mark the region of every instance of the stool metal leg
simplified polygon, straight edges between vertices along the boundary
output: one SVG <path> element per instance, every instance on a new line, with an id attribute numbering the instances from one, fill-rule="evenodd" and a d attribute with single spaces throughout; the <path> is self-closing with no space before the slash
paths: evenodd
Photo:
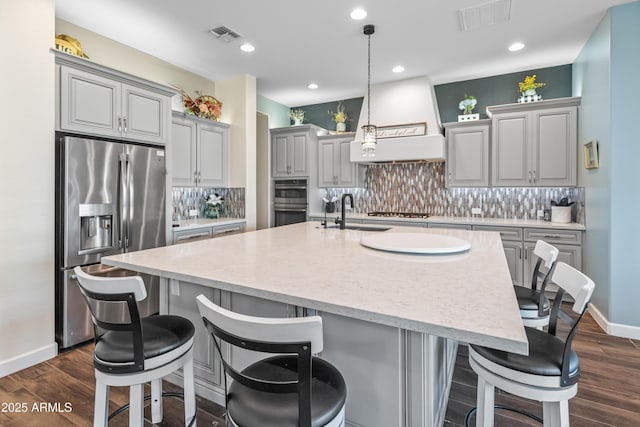
<path id="1" fill-rule="evenodd" d="M 130 394 L 129 423 L 129 427 L 139 426 L 142 427 L 144 424 L 144 384 L 135 384 L 130 386 Z"/>
<path id="2" fill-rule="evenodd" d="M 96 385 L 94 405 L 94 427 L 106 427 L 108 424 L 108 416 L 109 386 L 106 384 L 96 379 Z"/>
<path id="3" fill-rule="evenodd" d="M 185 357 L 185 362 L 183 366 L 183 372 L 184 384 L 183 384 L 185 416 L 185 426 L 190 422 L 191 418 L 195 417 L 196 409 L 194 375 L 193 350 L 192 348 Z M 197 423 L 194 419 L 192 426 L 196 427 Z"/>
<path id="4" fill-rule="evenodd" d="M 151 409 L 152 423 L 157 424 L 161 423 L 163 418 L 163 412 L 162 389 L 162 378 L 158 378 L 151 381 Z"/>
<path id="5" fill-rule="evenodd" d="M 493 427 L 494 423 L 494 395 L 495 389 L 494 385 L 487 382 L 486 380 L 479 376 L 478 378 L 477 393 L 477 404 L 476 423 L 476 427 Z"/>

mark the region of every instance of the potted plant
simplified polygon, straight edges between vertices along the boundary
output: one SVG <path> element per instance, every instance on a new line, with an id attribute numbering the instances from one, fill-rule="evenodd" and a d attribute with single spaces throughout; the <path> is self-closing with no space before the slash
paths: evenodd
<path id="1" fill-rule="evenodd" d="M 540 82 L 536 82 L 536 74 L 531 76 L 526 76 L 523 82 L 519 82 L 519 89 L 523 96 L 531 96 L 536 95 L 536 88 L 542 87 L 546 85 L 546 83 Z"/>
<path id="2" fill-rule="evenodd" d="M 467 115 L 469 114 L 473 114 L 473 110 L 477 104 L 477 100 L 473 95 L 469 95 L 465 94 L 465 98 L 459 103 L 459 110 L 463 110 L 463 114 Z"/>
<path id="3" fill-rule="evenodd" d="M 294 109 L 290 111 L 290 119 L 294 121 L 294 125 L 299 125 L 303 123 L 305 113 L 304 110 L 300 109 Z"/>
<path id="4" fill-rule="evenodd" d="M 346 122 L 348 118 L 347 114 L 344 110 L 344 106 L 342 101 L 339 101 L 338 103 L 336 112 L 331 111 L 327 112 L 333 117 L 333 119 L 336 123 L 336 132 L 346 132 Z"/>

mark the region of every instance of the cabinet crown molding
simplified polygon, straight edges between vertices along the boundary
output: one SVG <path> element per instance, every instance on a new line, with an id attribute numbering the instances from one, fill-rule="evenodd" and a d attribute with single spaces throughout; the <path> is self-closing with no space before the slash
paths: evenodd
<path id="1" fill-rule="evenodd" d="M 565 98 L 559 98 L 535 102 L 506 104 L 490 106 L 486 106 L 486 112 L 489 118 L 494 114 L 500 113 L 517 112 L 542 109 L 557 108 L 564 107 L 579 106 L 581 101 L 581 97 L 567 97 Z"/>

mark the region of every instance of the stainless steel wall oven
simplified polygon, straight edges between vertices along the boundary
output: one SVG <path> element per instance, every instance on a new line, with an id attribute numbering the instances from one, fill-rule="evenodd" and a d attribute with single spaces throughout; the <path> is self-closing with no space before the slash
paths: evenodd
<path id="1" fill-rule="evenodd" d="M 285 179 L 274 181 L 274 225 L 279 226 L 308 221 L 308 185 L 306 179 Z"/>

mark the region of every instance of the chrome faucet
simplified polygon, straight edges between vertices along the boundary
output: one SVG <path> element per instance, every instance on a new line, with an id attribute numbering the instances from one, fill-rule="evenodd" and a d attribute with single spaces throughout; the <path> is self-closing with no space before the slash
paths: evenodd
<path id="1" fill-rule="evenodd" d="M 338 227 L 342 230 L 346 228 L 346 215 L 345 202 L 348 197 L 350 199 L 350 203 L 352 208 L 354 207 L 354 202 L 353 195 L 350 193 L 346 193 L 342 195 L 341 206 L 342 218 L 336 218 L 335 223 L 341 225 Z"/>

